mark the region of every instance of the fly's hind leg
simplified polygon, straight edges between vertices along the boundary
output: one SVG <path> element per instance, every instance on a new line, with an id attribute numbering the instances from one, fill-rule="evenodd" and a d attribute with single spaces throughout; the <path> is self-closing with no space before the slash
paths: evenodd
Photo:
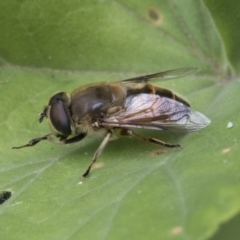
<path id="1" fill-rule="evenodd" d="M 124 133 L 131 136 L 132 136 L 139 139 L 143 141 L 145 141 L 156 144 L 166 147 L 171 148 L 180 148 L 181 150 L 181 145 L 177 144 L 174 144 L 166 143 L 160 140 L 153 138 L 143 136 L 136 133 L 131 130 L 126 130 L 128 131 Z"/>
<path id="2" fill-rule="evenodd" d="M 108 132 L 105 137 L 104 139 L 95 153 L 92 159 L 92 161 L 85 173 L 82 176 L 82 178 L 86 178 L 88 175 L 91 169 L 93 164 L 95 163 L 97 159 L 101 154 L 104 148 L 108 142 L 110 138 L 112 135 L 112 133 L 110 132 Z"/>

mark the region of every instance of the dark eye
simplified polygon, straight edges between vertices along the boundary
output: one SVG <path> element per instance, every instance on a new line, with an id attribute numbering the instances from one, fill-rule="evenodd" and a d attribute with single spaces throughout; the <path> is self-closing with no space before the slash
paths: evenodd
<path id="1" fill-rule="evenodd" d="M 71 135 L 71 131 L 70 122 L 62 101 L 57 97 L 52 102 L 50 111 L 50 115 L 49 115 L 51 123 L 56 130 L 61 134 L 65 136 L 67 136 Z"/>

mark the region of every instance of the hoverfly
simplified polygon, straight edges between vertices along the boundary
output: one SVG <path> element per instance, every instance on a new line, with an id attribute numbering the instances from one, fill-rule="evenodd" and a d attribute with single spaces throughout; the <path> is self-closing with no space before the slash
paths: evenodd
<path id="1" fill-rule="evenodd" d="M 196 68 L 182 68 L 128 79 L 109 83 L 105 82 L 86 85 L 78 88 L 69 95 L 65 92 L 59 92 L 53 95 L 50 99 L 48 105 L 44 107 L 43 112 L 38 115 L 40 124 L 44 118 L 48 118 L 51 133 L 30 140 L 28 144 L 12 148 L 16 149 L 33 146 L 43 140 L 47 140 L 55 143 L 66 144 L 74 143 L 82 140 L 88 133 L 101 130 L 105 136 L 99 147 L 96 151 L 88 168 L 82 177 L 87 177 L 90 171 L 92 166 L 102 152 L 107 143 L 113 134 L 117 132 L 124 136 L 131 136 L 141 140 L 171 148 L 180 148 L 180 144 L 170 144 L 154 138 L 143 136 L 133 131 L 133 129 L 141 128 L 148 129 L 177 132 L 188 132 L 197 131 L 209 125 L 211 121 L 205 116 L 199 112 L 192 110 L 188 102 L 170 90 L 152 85 L 148 81 L 153 81 L 157 78 L 167 79 L 185 76 L 196 71 Z M 55 139 L 50 135 L 55 135 Z"/>

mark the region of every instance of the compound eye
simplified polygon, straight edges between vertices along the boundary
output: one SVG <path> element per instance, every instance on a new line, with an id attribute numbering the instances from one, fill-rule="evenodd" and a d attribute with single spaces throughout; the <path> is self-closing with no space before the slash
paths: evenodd
<path id="1" fill-rule="evenodd" d="M 56 130 L 62 135 L 67 136 L 71 135 L 71 131 L 70 122 L 67 114 L 64 108 L 64 106 L 61 100 L 57 99 L 53 102 L 55 103 L 52 103 L 49 116 L 50 118 L 51 123 Z"/>

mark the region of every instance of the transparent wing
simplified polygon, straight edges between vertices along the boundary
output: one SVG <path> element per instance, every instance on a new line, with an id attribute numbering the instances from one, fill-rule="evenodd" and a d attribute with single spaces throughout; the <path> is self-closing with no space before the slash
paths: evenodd
<path id="1" fill-rule="evenodd" d="M 106 117 L 103 120 L 102 125 L 106 127 L 138 128 L 153 129 L 169 131 L 178 132 L 186 132 L 197 131 L 209 125 L 211 121 L 201 113 L 194 111 L 189 107 L 175 100 L 164 97 L 160 97 L 159 95 L 147 94 L 139 94 L 137 95 L 128 97 L 125 102 L 125 108 L 116 113 Z"/>
<path id="2" fill-rule="evenodd" d="M 180 68 L 182 69 L 168 70 L 170 71 L 161 72 L 153 74 L 136 77 L 120 81 L 123 82 L 131 82 L 133 83 L 146 82 L 156 78 L 160 78 L 163 80 L 165 80 L 175 78 L 182 77 L 186 75 L 191 74 L 198 71 L 198 69 L 196 68 Z"/>

